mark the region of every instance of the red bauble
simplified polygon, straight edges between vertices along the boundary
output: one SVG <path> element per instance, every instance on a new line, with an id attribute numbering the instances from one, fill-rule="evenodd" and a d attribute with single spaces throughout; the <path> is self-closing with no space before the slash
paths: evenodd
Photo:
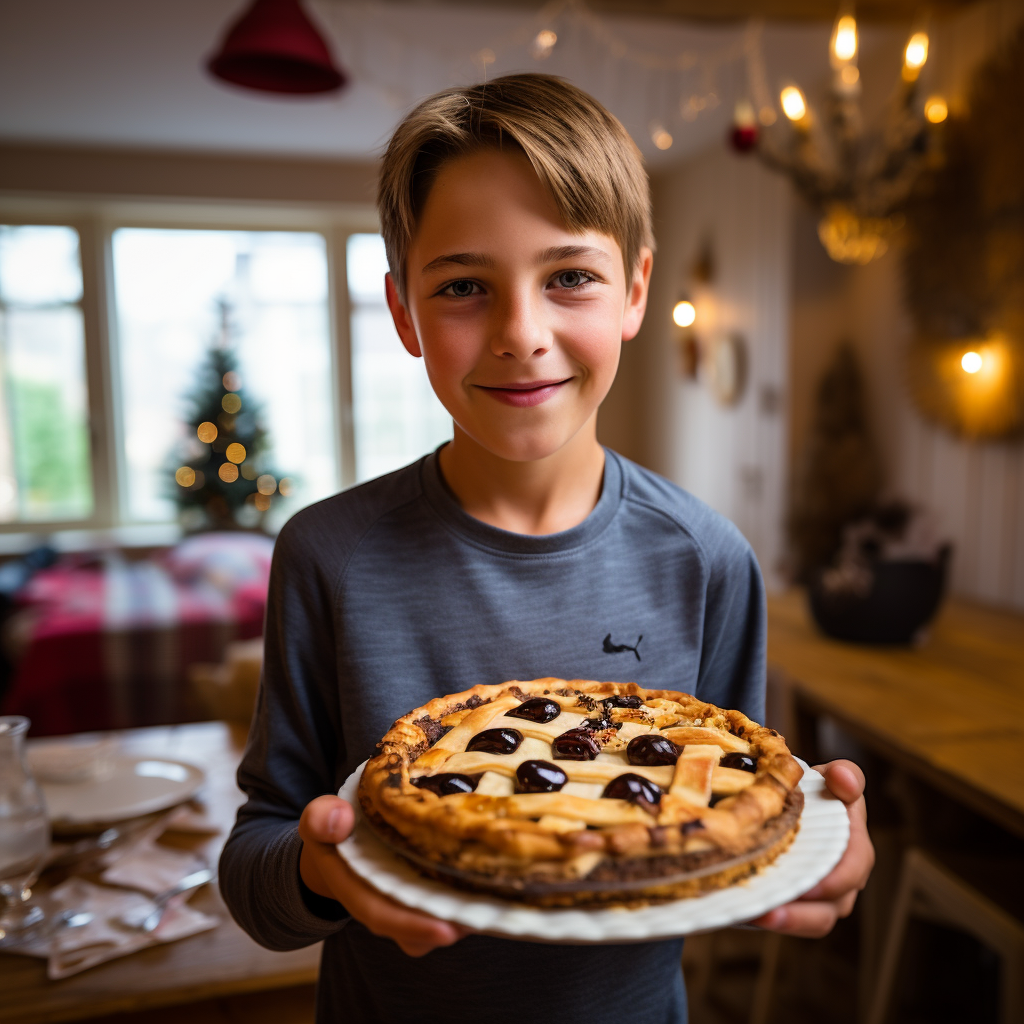
<path id="1" fill-rule="evenodd" d="M 747 125 L 745 126 L 737 125 L 732 128 L 729 138 L 730 143 L 734 150 L 740 153 L 745 153 L 750 151 L 756 147 L 758 140 L 758 130 L 756 125 Z"/>

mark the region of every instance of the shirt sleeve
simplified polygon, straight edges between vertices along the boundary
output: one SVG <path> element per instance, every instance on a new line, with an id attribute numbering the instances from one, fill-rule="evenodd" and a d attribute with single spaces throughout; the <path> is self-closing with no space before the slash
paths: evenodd
<path id="1" fill-rule="evenodd" d="M 247 796 L 220 859 L 219 879 L 223 897 L 234 919 L 260 944 L 274 950 L 295 949 L 322 940 L 345 925 L 349 917 L 339 903 L 318 896 L 304 887 L 299 876 L 300 840 L 296 826 L 305 804 L 317 796 L 338 791 L 338 775 L 344 756 L 339 706 L 337 658 L 333 614 L 333 587 L 322 556 L 316 557 L 329 539 L 317 536 L 315 523 L 299 514 L 283 528 L 274 549 L 264 633 L 265 645 L 262 678 L 247 747 L 237 775 L 238 785 Z"/>
<path id="2" fill-rule="evenodd" d="M 767 633 L 767 616 L 765 592 L 761 571 L 749 543 L 732 524 L 728 524 L 717 545 L 709 551 L 709 572 L 705 597 L 705 610 L 698 692 L 701 698 L 722 707 L 738 709 L 754 722 L 764 723 L 765 712 Z"/>

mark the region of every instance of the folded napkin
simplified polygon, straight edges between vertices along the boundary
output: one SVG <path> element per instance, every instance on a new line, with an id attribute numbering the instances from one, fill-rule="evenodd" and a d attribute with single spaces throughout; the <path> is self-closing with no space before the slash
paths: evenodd
<path id="1" fill-rule="evenodd" d="M 122 845 L 106 852 L 100 862 L 106 866 L 99 878 L 102 882 L 155 895 L 173 886 L 187 875 L 205 866 L 205 862 L 193 853 L 157 844 L 157 839 L 166 829 L 166 819 L 161 819 L 152 826 Z"/>
<path id="2" fill-rule="evenodd" d="M 48 959 L 48 978 L 57 980 L 150 946 L 173 941 L 214 928 L 220 919 L 190 908 L 185 902 L 187 894 L 170 900 L 157 928 L 149 934 L 126 926 L 121 919 L 139 919 L 156 906 L 141 893 L 101 886 L 73 876 L 51 891 L 48 896 L 54 903 L 76 914 L 91 915 L 87 923 L 76 927 L 61 927 L 47 937 L 18 946 L 17 952 Z"/>

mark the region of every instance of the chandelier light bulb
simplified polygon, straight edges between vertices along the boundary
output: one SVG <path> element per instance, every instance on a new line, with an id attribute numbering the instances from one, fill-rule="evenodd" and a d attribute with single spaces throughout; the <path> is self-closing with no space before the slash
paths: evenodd
<path id="1" fill-rule="evenodd" d="M 788 119 L 794 122 L 799 122 L 806 116 L 807 110 L 805 99 L 799 88 L 791 85 L 786 87 L 781 91 L 780 100 L 784 113 Z"/>
<path id="2" fill-rule="evenodd" d="M 969 374 L 975 374 L 981 370 L 983 363 L 982 355 L 975 351 L 968 351 L 963 356 L 961 360 L 962 369 Z"/>
<path id="3" fill-rule="evenodd" d="M 836 59 L 843 62 L 852 60 L 856 56 L 858 45 L 857 25 L 854 17 L 850 15 L 843 15 L 838 18 L 833 32 L 832 45 L 832 53 Z"/>
<path id="4" fill-rule="evenodd" d="M 693 325 L 696 318 L 696 312 L 694 304 L 687 300 L 681 300 L 674 305 L 672 316 L 674 321 L 677 326 L 685 328 Z"/>
<path id="5" fill-rule="evenodd" d="M 927 60 L 929 48 L 929 39 L 927 34 L 923 32 L 916 32 L 911 37 L 907 44 L 905 51 L 905 61 L 906 67 L 916 71 L 923 67 Z"/>
<path id="6" fill-rule="evenodd" d="M 932 96 L 927 99 L 924 109 L 925 116 L 928 121 L 934 124 L 938 124 L 944 121 L 948 115 L 948 107 L 946 102 L 941 96 Z"/>
<path id="7" fill-rule="evenodd" d="M 658 127 L 652 130 L 652 139 L 656 147 L 660 150 L 666 150 L 672 147 L 674 141 L 673 137 L 668 131 L 661 127 Z"/>

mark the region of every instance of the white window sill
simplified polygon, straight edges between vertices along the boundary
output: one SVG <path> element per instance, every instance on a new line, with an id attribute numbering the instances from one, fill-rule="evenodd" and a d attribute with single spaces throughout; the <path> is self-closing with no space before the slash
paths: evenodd
<path id="1" fill-rule="evenodd" d="M 45 544 L 63 553 L 131 548 L 170 547 L 182 538 L 182 528 L 176 523 L 127 525 L 103 529 L 69 529 L 47 530 L 44 526 L 30 531 L 0 533 L 0 557 L 19 555 Z"/>

